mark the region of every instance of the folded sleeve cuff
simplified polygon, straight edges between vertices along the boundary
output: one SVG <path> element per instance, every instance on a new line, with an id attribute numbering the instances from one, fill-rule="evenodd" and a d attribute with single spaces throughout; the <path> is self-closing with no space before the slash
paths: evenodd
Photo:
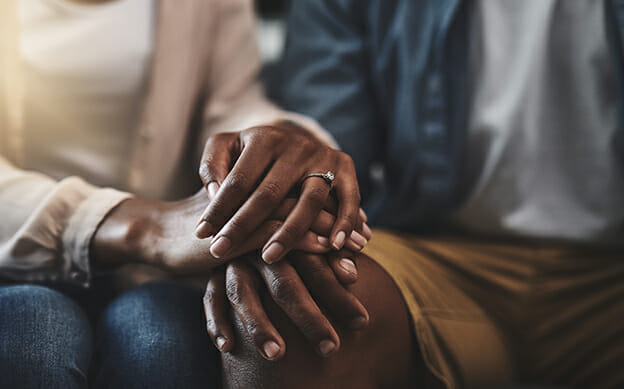
<path id="1" fill-rule="evenodd" d="M 131 194 L 108 188 L 93 190 L 77 207 L 69 219 L 62 238 L 64 247 L 64 254 L 68 260 L 69 268 L 67 274 L 67 281 L 88 287 L 90 283 L 90 251 L 91 241 L 96 230 L 108 213 L 121 202 L 133 196 Z"/>

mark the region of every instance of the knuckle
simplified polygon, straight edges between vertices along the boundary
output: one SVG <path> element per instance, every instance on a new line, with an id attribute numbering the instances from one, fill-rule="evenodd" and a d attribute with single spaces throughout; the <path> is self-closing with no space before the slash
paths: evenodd
<path id="1" fill-rule="evenodd" d="M 349 226 L 349 228 L 353 229 L 355 228 L 357 224 L 358 218 L 355 214 L 349 213 L 345 214 L 344 214 L 341 219 L 343 220 L 343 222 Z"/>
<path id="2" fill-rule="evenodd" d="M 215 288 L 209 285 L 206 290 L 203 297 L 203 302 L 205 306 L 209 306 L 213 304 L 217 301 L 216 292 Z"/>
<path id="3" fill-rule="evenodd" d="M 247 130 L 250 141 L 259 142 L 269 145 L 274 145 L 280 143 L 283 137 L 280 130 L 272 126 L 257 126 L 251 128 Z"/>
<path id="4" fill-rule="evenodd" d="M 279 203 L 281 199 L 281 194 L 282 190 L 281 185 L 277 182 L 270 182 L 261 186 L 258 190 L 257 197 L 257 201 L 263 206 L 272 206 Z"/>
<path id="5" fill-rule="evenodd" d="M 229 282 L 226 286 L 226 294 L 228 298 L 232 305 L 242 305 L 244 298 L 245 287 L 242 283 L 238 282 Z"/>
<path id="6" fill-rule="evenodd" d="M 228 175 L 227 180 L 227 185 L 234 195 L 246 195 L 248 190 L 249 184 L 250 179 L 247 174 L 243 172 L 238 171 L 236 172 L 232 172 Z"/>
<path id="7" fill-rule="evenodd" d="M 311 153 L 318 150 L 318 146 L 319 145 L 310 138 L 305 136 L 301 136 L 298 140 L 298 143 L 301 149 L 304 153 Z"/>
<path id="8" fill-rule="evenodd" d="M 199 175 L 201 179 L 202 179 L 206 182 L 210 180 L 211 178 L 211 172 L 208 164 L 208 160 L 206 159 L 204 160 L 203 160 L 199 167 L 198 172 Z"/>
<path id="9" fill-rule="evenodd" d="M 345 164 L 349 166 L 354 166 L 354 163 L 352 158 L 351 157 L 351 156 L 344 152 L 340 151 L 338 153 L 338 160 L 343 164 Z"/>
<path id="10" fill-rule="evenodd" d="M 248 318 L 245 324 L 246 329 L 248 334 L 255 344 L 260 344 L 267 338 L 265 329 L 258 321 L 253 318 Z"/>
<path id="11" fill-rule="evenodd" d="M 321 320 L 322 315 L 320 312 L 317 319 L 313 316 L 303 318 L 300 322 L 298 326 L 302 333 L 306 334 L 308 338 L 314 338 L 312 339 L 323 338 L 328 338 L 330 331 L 326 324 Z"/>
<path id="12" fill-rule="evenodd" d="M 296 289 L 297 284 L 295 280 L 289 277 L 278 276 L 270 282 L 271 294 L 275 302 L 280 306 L 288 306 L 292 301 L 293 296 L 295 295 Z"/>
<path id="13" fill-rule="evenodd" d="M 221 133 L 217 133 L 210 136 L 211 141 L 218 142 L 222 142 L 226 140 L 229 140 L 233 135 L 232 133 L 222 132 Z"/>
<path id="14" fill-rule="evenodd" d="M 215 318 L 212 318 L 211 314 L 206 314 L 206 329 L 210 337 L 213 338 L 215 337 L 217 330 L 218 332 L 218 327 L 214 319 Z"/>

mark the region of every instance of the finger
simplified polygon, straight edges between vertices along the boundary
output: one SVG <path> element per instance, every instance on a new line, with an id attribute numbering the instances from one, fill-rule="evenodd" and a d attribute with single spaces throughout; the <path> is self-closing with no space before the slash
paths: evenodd
<path id="1" fill-rule="evenodd" d="M 324 209 L 330 213 L 334 215 L 336 215 L 338 210 L 338 202 L 334 193 L 332 193 L 328 198 L 325 204 Z"/>
<path id="2" fill-rule="evenodd" d="M 326 357 L 337 351 L 340 346 L 340 340 L 335 330 L 311 297 L 305 285 L 291 264 L 286 261 L 268 265 L 259 259 L 254 262 L 266 285 L 272 298 L 314 347 L 319 355 Z"/>
<path id="3" fill-rule="evenodd" d="M 260 250 L 270 237 L 282 226 L 283 222 L 278 220 L 267 220 L 255 231 L 250 236 L 244 243 L 235 247 L 225 256 L 217 259 L 222 263 L 224 263 L 234 258 L 237 258 L 246 254 Z"/>
<path id="4" fill-rule="evenodd" d="M 304 235 L 302 239 L 296 244 L 294 248 L 301 251 L 319 254 L 327 253 L 332 250 L 327 238 L 316 233 L 312 231 L 307 231 Z"/>
<path id="5" fill-rule="evenodd" d="M 222 133 L 210 137 L 206 143 L 200 163 L 199 172 L 200 179 L 212 199 L 214 199 L 218 191 L 220 185 L 226 177 L 235 160 L 238 156 L 240 148 L 239 139 L 236 133 Z M 211 235 L 210 228 L 202 215 L 197 225 L 195 233 L 198 238 L 205 238 Z"/>
<path id="6" fill-rule="evenodd" d="M 207 331 L 216 348 L 222 352 L 227 352 L 231 351 L 234 345 L 234 331 L 228 319 L 228 307 L 229 303 L 225 291 L 225 273 L 222 268 L 218 268 L 213 273 L 209 279 L 203 299 Z"/>
<path id="7" fill-rule="evenodd" d="M 360 207 L 359 212 L 360 219 L 363 223 L 367 223 L 368 219 L 366 212 L 361 208 Z"/>
<path id="8" fill-rule="evenodd" d="M 262 145 L 258 145 L 251 143 L 246 146 L 230 171 L 222 183 L 217 193 L 216 197 L 212 200 L 202 218 L 207 224 L 206 230 L 212 235 L 216 234 L 223 226 L 235 213 L 245 201 L 263 176 L 266 170 L 272 162 L 272 155 L 263 150 Z M 229 243 L 227 239 L 214 239 L 213 246 L 217 245 L 214 250 L 222 253 Z M 220 250 L 215 250 L 217 246 Z M 218 256 L 213 253 L 216 258 Z"/>
<path id="9" fill-rule="evenodd" d="M 246 254 L 259 250 L 270 237 L 281 227 L 283 222 L 278 220 L 267 220 L 241 245 L 235 247 L 227 256 L 217 259 L 217 263 L 221 264 L 225 263 L 234 258 L 237 258 Z M 327 243 L 321 244 L 323 237 L 309 230 L 297 244 L 295 248 L 305 251 L 316 253 L 326 253 L 332 249 Z"/>
<path id="10" fill-rule="evenodd" d="M 310 292 L 316 301 L 325 309 L 340 323 L 344 324 L 347 328 L 355 330 L 361 329 L 367 325 L 369 321 L 369 315 L 367 311 L 360 301 L 340 283 L 334 274 L 333 270 L 329 265 L 323 256 L 297 253 L 290 258 L 293 264 Z"/>
<path id="11" fill-rule="evenodd" d="M 331 232 L 331 230 L 335 222 L 335 216 L 325 210 L 321 210 L 310 227 L 310 230 L 321 235 L 328 236 Z M 286 198 L 282 203 L 270 216 L 271 219 L 281 220 L 285 220 L 293 210 L 297 202 L 297 199 Z"/>
<path id="12" fill-rule="evenodd" d="M 366 222 L 365 220 L 361 225 L 362 226 L 361 230 L 362 235 L 368 240 L 370 240 L 372 237 L 372 231 Z M 361 216 L 360 215 L 360 220 L 362 220 Z"/>
<path id="13" fill-rule="evenodd" d="M 240 208 L 225 224 L 215 237 L 216 242 L 212 252 L 214 256 L 219 257 L 227 255 L 227 250 L 240 244 L 246 240 L 250 234 L 278 208 L 285 198 L 292 187 L 297 185 L 300 174 L 293 167 L 295 159 L 286 156 L 273 165 L 262 181 Z M 221 240 L 226 241 L 226 245 L 217 243 Z M 222 190 L 225 191 L 225 185 Z"/>
<path id="14" fill-rule="evenodd" d="M 326 257 L 328 262 L 332 269 L 337 279 L 344 285 L 355 283 L 358 279 L 358 273 L 355 259 L 355 255 L 353 251 L 346 249 L 341 249 L 341 250 L 332 252 Z"/>
<path id="15" fill-rule="evenodd" d="M 267 316 L 257 290 L 258 283 L 257 274 L 250 266 L 240 261 L 235 261 L 227 267 L 226 276 L 226 284 L 227 296 L 232 306 L 259 352 L 266 359 L 272 361 L 280 359 L 285 354 L 285 343 Z"/>
<path id="16" fill-rule="evenodd" d="M 341 167 L 336 178 L 335 190 L 337 197 L 339 206 L 338 208 L 337 219 L 330 236 L 330 240 L 334 249 L 339 250 L 344 246 L 347 238 L 351 236 L 352 231 L 361 225 L 359 214 L 360 195 L 355 173 L 355 168 L 351 159 L 346 154 L 342 154 L 341 159 Z"/>
<path id="17" fill-rule="evenodd" d="M 310 230 L 320 235 L 320 241 L 323 246 L 330 247 L 329 239 L 325 237 L 329 236 L 336 220 L 335 216 L 323 209 L 317 216 L 310 228 Z M 356 251 L 361 251 L 372 235 L 370 228 L 365 223 L 361 223 L 358 228 L 354 231 L 345 244 L 346 248 Z M 294 207 L 297 201 L 293 199 L 285 199 L 282 204 L 270 217 L 274 219 L 283 220 L 287 217 Z M 309 251 L 299 247 L 300 250 Z"/>
<path id="18" fill-rule="evenodd" d="M 361 251 L 368 242 L 368 240 L 356 230 L 352 230 L 350 237 L 346 241 L 343 247 L 355 251 Z"/>
<path id="19" fill-rule="evenodd" d="M 270 239 L 264 247 L 262 253 L 262 258 L 268 263 L 273 263 L 278 261 L 291 249 L 292 249 L 310 227 L 322 209 L 329 194 L 330 188 L 324 180 L 314 177 L 304 180 L 302 192 L 294 208 L 288 216 L 280 228 Z"/>

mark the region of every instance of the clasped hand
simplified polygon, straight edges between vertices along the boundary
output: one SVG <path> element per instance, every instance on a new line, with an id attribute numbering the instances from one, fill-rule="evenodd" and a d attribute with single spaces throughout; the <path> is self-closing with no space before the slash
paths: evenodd
<path id="1" fill-rule="evenodd" d="M 242 323 L 262 356 L 269 360 L 277 360 L 285 354 L 286 345 L 264 310 L 261 300 L 263 294 L 270 296 L 307 338 L 320 355 L 327 356 L 339 349 L 340 340 L 332 323 L 344 324 L 345 328 L 355 330 L 365 327 L 369 320 L 367 310 L 346 287 L 358 279 L 353 253 L 361 250 L 371 235 L 364 212 L 359 208 L 360 197 L 353 162 L 346 154 L 328 147 L 307 131 L 291 123 L 280 123 L 273 126 L 254 127 L 239 133 L 226 133 L 214 135 L 207 141 L 200 166 L 200 176 L 212 200 L 199 220 L 195 233 L 200 240 L 211 237 L 210 254 L 225 264 L 213 272 L 207 287 L 204 301 L 208 331 L 217 348 L 226 353 L 234 348 L 234 332 L 227 313 L 231 307 Z M 245 246 L 265 228 L 268 220 L 273 220 L 271 234 L 259 250 L 240 257 L 240 248 Z M 321 178 L 304 179 L 311 173 L 323 173 L 329 171 L 335 174 L 333 189 Z M 331 314 L 331 322 L 322 312 Z"/>

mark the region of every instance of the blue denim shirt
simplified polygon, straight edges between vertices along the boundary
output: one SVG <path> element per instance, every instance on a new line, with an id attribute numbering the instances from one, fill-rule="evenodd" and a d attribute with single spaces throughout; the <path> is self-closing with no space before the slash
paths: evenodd
<path id="1" fill-rule="evenodd" d="M 293 0 L 288 23 L 289 32 L 282 68 L 279 98 L 286 107 L 314 117 L 333 134 L 345 152 L 351 155 L 355 162 L 365 207 L 373 224 L 410 231 L 429 229 L 443 216 L 459 206 L 467 191 L 461 181 L 465 147 L 468 83 L 468 32 L 470 0 Z M 624 39 L 624 0 L 605 0 L 607 4 L 605 17 L 618 68 L 622 70 L 622 43 Z M 624 143 L 621 129 L 614 139 L 614 146 L 624 156 Z M 383 168 L 383 181 L 375 180 L 370 173 L 375 165 Z M 621 90 L 623 74 L 618 74 Z"/>

